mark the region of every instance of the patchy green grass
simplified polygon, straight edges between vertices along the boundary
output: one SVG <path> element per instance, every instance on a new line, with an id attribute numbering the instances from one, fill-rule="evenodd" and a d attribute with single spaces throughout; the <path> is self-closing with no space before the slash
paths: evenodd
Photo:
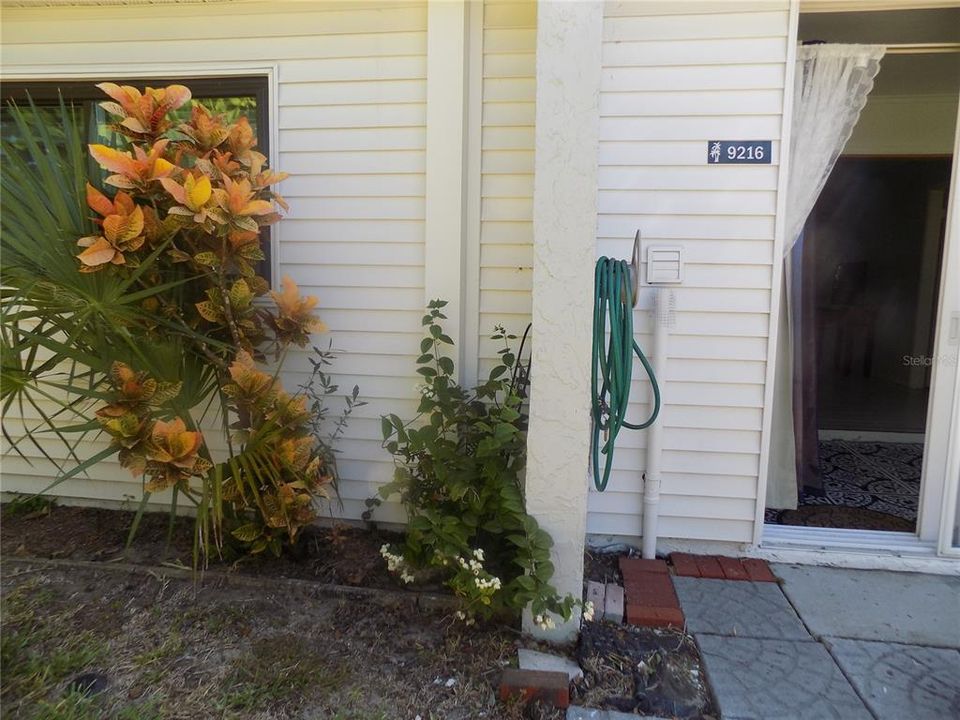
<path id="1" fill-rule="evenodd" d="M 282 635 L 277 637 L 256 641 L 249 652 L 234 660 L 224 683 L 223 693 L 217 704 L 226 709 L 256 710 L 290 703 L 291 699 L 301 698 L 309 690 L 328 693 L 344 686 L 350 675 L 349 668 L 332 666 L 323 655 L 306 643 L 302 637 L 293 635 Z"/>
<path id="2" fill-rule="evenodd" d="M 56 499 L 51 497 L 39 495 L 18 495 L 3 505 L 3 516 L 10 518 L 33 516 L 49 513 L 56 505 Z"/>
<path id="3" fill-rule="evenodd" d="M 2 686 L 0 704 L 3 718 L 31 720 L 231 720 L 317 718 L 336 720 L 390 720 L 420 716 L 425 720 L 516 720 L 523 716 L 518 707 L 497 705 L 494 690 L 501 668 L 515 657 L 517 635 L 500 628 L 464 628 L 447 617 L 413 612 L 410 608 L 334 599 L 265 579 L 260 587 L 212 583 L 205 585 L 157 574 L 132 573 L 98 568 L 54 568 L 6 561 L 2 568 Z M 88 671 L 106 676 L 106 690 L 90 698 L 68 690 L 70 679 Z M 536 717 L 553 720 L 562 716 L 548 713 Z"/>
<path id="4" fill-rule="evenodd" d="M 57 701 L 41 701 L 31 711 L 30 720 L 104 720 L 105 710 L 99 698 L 86 696 L 73 690 Z M 158 701 L 154 700 L 149 702 L 121 707 L 109 716 L 112 720 L 164 720 L 165 716 Z"/>
<path id="5" fill-rule="evenodd" d="M 3 618 L 3 629 L 0 638 L 0 663 L 3 669 L 3 680 L 0 697 L 17 697 L 25 704 L 36 703 L 40 708 L 44 705 L 42 701 L 50 688 L 102 659 L 106 653 L 106 643 L 92 631 L 64 632 L 64 621 L 71 611 L 57 607 L 58 593 L 48 588 L 38 587 L 36 583 L 26 583 L 4 597 L 0 611 Z M 70 713 L 71 703 L 67 701 L 64 717 L 84 717 Z M 42 714 L 38 717 L 61 717 Z"/>

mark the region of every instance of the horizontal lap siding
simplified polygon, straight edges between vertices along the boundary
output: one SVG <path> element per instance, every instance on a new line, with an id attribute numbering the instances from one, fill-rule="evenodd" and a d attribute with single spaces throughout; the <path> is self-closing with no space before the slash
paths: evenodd
<path id="1" fill-rule="evenodd" d="M 333 366 L 333 380 L 346 392 L 356 384 L 368 405 L 357 409 L 339 446 L 343 516 L 358 518 L 365 508 L 362 502 L 393 474 L 390 458 L 380 446 L 379 414 L 389 412 L 411 415 L 414 410 L 415 361 L 420 337 L 423 300 L 426 79 L 426 9 L 424 3 L 237 4 L 224 13 L 224 5 L 5 11 L 3 32 L 4 72 L 14 76 L 22 68 L 50 65 L 107 68 L 127 62 L 162 67 L 174 63 L 242 63 L 278 66 L 278 168 L 292 174 L 280 187 L 290 204 L 289 217 L 278 226 L 280 273 L 292 276 L 304 292 L 319 296 L 320 314 L 331 334 L 314 338 L 317 345 L 341 351 Z M 74 479 L 53 491 L 63 496 L 98 501 L 139 498 L 140 486 L 113 460 L 91 468 L 88 479 Z M 34 447 L 22 446 L 29 459 L 5 458 L 3 478 L 4 491 L 38 491 L 56 472 Z M 306 381 L 310 368 L 307 353 L 296 351 L 288 357 L 283 383 L 291 390 Z M 382 520 L 402 520 L 398 506 L 389 504 L 377 512 Z M 99 440 L 84 447 L 86 455 L 105 445 Z M 23 428 L 16 418 L 7 418 L 5 425 Z M 46 441 L 43 447 L 62 456 L 56 446 Z"/>
<path id="2" fill-rule="evenodd" d="M 501 345 L 489 341 L 493 326 L 501 323 L 512 333 L 520 336 L 530 320 L 531 306 L 533 244 L 532 221 L 536 38 L 536 2 L 495 2 L 488 0 L 484 3 L 481 165 L 480 299 L 479 333 L 480 337 L 480 376 L 486 377 Z"/>
<path id="3" fill-rule="evenodd" d="M 685 282 L 675 289 L 676 313 L 668 344 L 668 365 L 661 380 L 665 392 L 660 533 L 665 537 L 746 542 L 752 539 L 757 487 L 772 280 L 773 250 L 788 23 L 786 2 L 703 3 L 684 0 L 675 3 L 639 2 L 606 3 L 601 87 L 597 255 L 628 257 L 637 228 L 645 241 L 684 246 Z M 641 534 L 642 474 L 645 463 L 646 433 L 626 430 L 621 434 L 608 490 L 589 494 L 588 532 L 635 536 Z M 708 139 L 773 139 L 773 165 L 707 167 L 705 155 Z M 635 319 L 638 341 L 647 347 L 652 342 L 651 291 L 642 291 Z M 635 367 L 629 417 L 640 419 L 648 412 L 648 385 Z"/>

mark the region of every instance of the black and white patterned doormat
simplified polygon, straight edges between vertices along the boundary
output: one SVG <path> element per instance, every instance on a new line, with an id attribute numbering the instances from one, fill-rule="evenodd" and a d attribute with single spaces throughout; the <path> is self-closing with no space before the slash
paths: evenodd
<path id="1" fill-rule="evenodd" d="M 900 519 L 899 523 L 893 520 L 890 524 L 900 530 L 903 522 L 915 523 L 918 508 L 923 447 L 921 443 L 872 442 L 842 440 L 824 440 L 819 443 L 819 465 L 824 487 L 822 493 L 802 493 L 799 499 L 799 507 L 826 506 L 863 509 L 871 515 L 878 513 Z M 765 516 L 766 523 L 794 524 L 797 511 L 768 510 Z"/>

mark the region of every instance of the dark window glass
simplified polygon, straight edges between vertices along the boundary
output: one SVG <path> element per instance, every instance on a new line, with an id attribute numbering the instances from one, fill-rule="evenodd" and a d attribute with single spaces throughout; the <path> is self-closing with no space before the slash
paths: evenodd
<path id="1" fill-rule="evenodd" d="M 98 103 L 110 99 L 95 86 L 102 81 L 137 87 L 162 87 L 172 84 L 183 84 L 191 89 L 192 98 L 231 123 L 245 114 L 257 137 L 259 151 L 269 157 L 268 106 L 268 86 L 266 77 L 234 77 L 193 79 L 181 78 L 107 78 L 77 81 L 44 81 L 4 82 L 2 88 L 3 103 L 0 112 L 0 131 L 4 140 L 18 145 L 17 128 L 10 115 L 8 104 L 14 101 L 22 110 L 28 107 L 31 99 L 39 113 L 49 114 L 53 122 L 47 123 L 56 138 L 60 96 L 75 109 L 89 143 L 98 143 L 115 146 L 125 140 L 109 129 L 109 117 Z M 266 258 L 258 265 L 257 272 L 272 284 L 270 227 L 261 229 L 261 244 Z M 173 114 L 185 121 L 189 119 L 191 103 L 187 103 Z"/>

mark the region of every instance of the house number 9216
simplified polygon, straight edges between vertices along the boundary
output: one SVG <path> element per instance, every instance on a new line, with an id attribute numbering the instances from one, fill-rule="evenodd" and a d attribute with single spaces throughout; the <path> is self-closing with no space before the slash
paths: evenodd
<path id="1" fill-rule="evenodd" d="M 771 141 L 714 141 L 707 142 L 707 164 L 771 164 Z"/>

